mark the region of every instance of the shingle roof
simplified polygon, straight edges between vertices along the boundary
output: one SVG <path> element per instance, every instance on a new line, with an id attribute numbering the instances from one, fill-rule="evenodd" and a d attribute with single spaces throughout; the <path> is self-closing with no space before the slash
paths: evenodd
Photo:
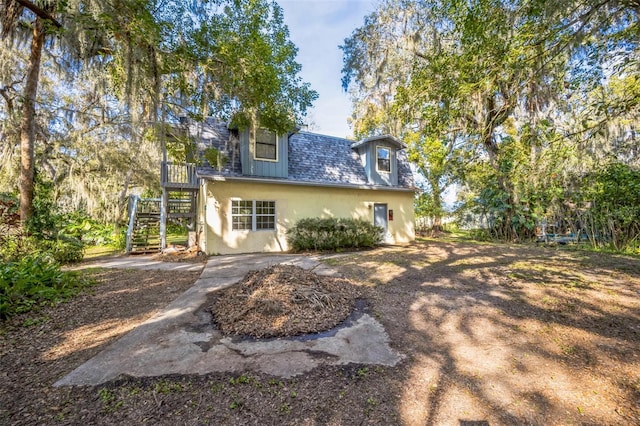
<path id="1" fill-rule="evenodd" d="M 398 180 L 398 186 L 408 188 L 415 188 L 415 182 L 413 177 L 413 173 L 410 167 L 409 161 L 406 154 L 405 150 L 398 150 L 397 153 Z"/>
<path id="2" fill-rule="evenodd" d="M 202 167 L 201 170 L 209 174 L 216 173 L 223 175 L 241 175 L 241 170 L 240 156 L 238 144 L 234 142 L 232 133 L 228 128 L 226 123 L 222 121 L 209 118 L 203 123 L 193 123 L 189 125 L 189 130 L 191 135 L 197 138 L 198 151 L 202 152 L 206 149 L 212 147 L 218 150 L 226 156 L 227 162 L 222 168 L 220 172 L 209 167 Z"/>
<path id="3" fill-rule="evenodd" d="M 288 147 L 288 178 L 267 178 L 273 180 L 318 184 L 374 186 L 368 182 L 364 167 L 357 152 L 352 147 L 353 141 L 347 139 L 301 131 L 290 135 Z M 242 177 L 242 171 L 237 137 L 226 128 L 226 124 L 219 121 L 209 121 L 199 126 L 199 148 L 203 150 L 208 147 L 214 147 L 224 153 L 229 160 L 220 171 L 209 167 L 199 167 L 198 172 L 201 177 Z M 398 168 L 398 188 L 414 188 L 413 176 L 406 155 L 402 149 L 397 152 Z"/>
<path id="4" fill-rule="evenodd" d="M 345 139 L 305 132 L 299 132 L 289 137 L 289 179 L 308 182 L 341 183 L 359 185 L 367 185 L 368 183 L 364 168 L 357 153 L 351 149 L 352 141 Z"/>

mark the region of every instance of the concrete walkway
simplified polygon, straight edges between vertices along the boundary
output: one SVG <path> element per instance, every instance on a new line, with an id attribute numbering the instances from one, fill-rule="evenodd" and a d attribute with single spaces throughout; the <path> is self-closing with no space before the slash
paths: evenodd
<path id="1" fill-rule="evenodd" d="M 68 270 L 78 270 L 96 267 L 105 268 L 130 269 L 155 270 L 187 271 L 192 272 L 198 272 L 204 270 L 205 263 L 171 262 L 166 262 L 159 260 L 153 258 L 153 255 L 117 255 L 88 261 L 69 267 Z"/>
<path id="2" fill-rule="evenodd" d="M 295 338 L 260 339 L 254 340 L 224 337 L 211 323 L 211 315 L 203 309 L 209 293 L 228 287 L 239 281 L 251 270 L 259 270 L 275 264 L 292 264 L 311 270 L 320 275 L 337 276 L 336 271 L 319 262 L 317 258 L 306 256 L 253 254 L 212 257 L 207 263 L 201 276 L 194 286 L 156 315 L 106 348 L 100 353 L 55 383 L 54 386 L 75 385 L 97 385 L 124 375 L 139 377 L 172 374 L 204 374 L 214 372 L 233 372 L 256 371 L 287 378 L 302 374 L 322 365 L 336 365 L 352 363 L 395 366 L 403 357 L 389 346 L 389 338 L 381 324 L 365 312 L 357 311 L 342 325 L 329 332 Z M 122 267 L 136 267 L 133 263 Z"/>

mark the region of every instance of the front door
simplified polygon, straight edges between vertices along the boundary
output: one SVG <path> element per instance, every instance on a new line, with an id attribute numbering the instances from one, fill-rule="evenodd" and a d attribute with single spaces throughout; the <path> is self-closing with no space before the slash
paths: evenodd
<path id="1" fill-rule="evenodd" d="M 388 221 L 387 204 L 374 204 L 374 224 L 383 228 L 384 230 L 384 239 L 386 239 L 387 232 L 388 228 Z"/>

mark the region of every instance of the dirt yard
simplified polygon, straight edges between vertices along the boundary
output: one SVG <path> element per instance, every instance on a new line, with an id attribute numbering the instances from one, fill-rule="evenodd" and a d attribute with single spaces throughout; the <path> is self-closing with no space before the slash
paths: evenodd
<path id="1" fill-rule="evenodd" d="M 402 425 L 599 424 L 640 424 L 640 260 L 621 256 L 565 251 L 551 248 L 428 241 L 404 248 L 394 247 L 336 256 L 326 261 L 355 283 L 378 320 L 385 326 L 394 348 L 406 356 L 397 367 L 362 366 L 324 367 L 290 380 L 252 373 L 218 374 L 203 376 L 174 376 L 140 379 L 126 377 L 99 387 L 52 388 L 53 383 L 172 300 L 196 280 L 197 274 L 106 270 L 92 272 L 99 283 L 70 302 L 0 323 L 0 424 L 24 425 L 41 424 L 275 424 L 330 425 L 357 424 Z"/>

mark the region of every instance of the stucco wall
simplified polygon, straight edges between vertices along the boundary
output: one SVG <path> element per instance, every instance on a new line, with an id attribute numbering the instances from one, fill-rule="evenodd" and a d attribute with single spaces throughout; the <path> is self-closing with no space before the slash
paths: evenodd
<path id="1" fill-rule="evenodd" d="M 347 217 L 363 219 L 373 222 L 373 203 L 386 203 L 389 210 L 393 210 L 393 221 L 389 221 L 387 243 L 406 243 L 414 240 L 413 192 L 339 188 L 224 181 L 226 182 L 204 181 L 200 199 L 199 226 L 202 230 L 201 237 L 201 248 L 208 254 L 223 254 L 277 251 L 287 251 L 286 230 L 300 219 L 308 217 Z M 260 200 L 276 202 L 276 230 L 264 231 L 232 231 L 231 226 L 231 202 L 231 200 Z"/>

